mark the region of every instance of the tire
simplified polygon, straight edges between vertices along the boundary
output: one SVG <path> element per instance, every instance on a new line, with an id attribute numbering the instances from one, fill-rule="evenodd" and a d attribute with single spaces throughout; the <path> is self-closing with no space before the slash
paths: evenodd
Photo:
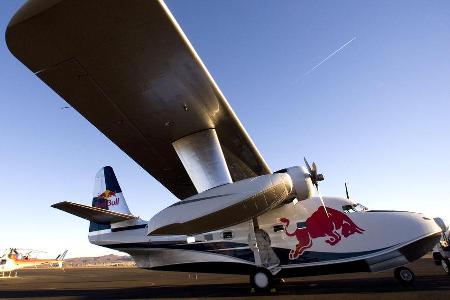
<path id="1" fill-rule="evenodd" d="M 435 265 L 440 266 L 441 264 L 441 260 L 443 259 L 442 255 L 438 252 L 433 252 L 433 258 Z"/>
<path id="2" fill-rule="evenodd" d="M 409 285 L 413 283 L 415 279 L 415 276 L 413 272 L 409 268 L 403 267 L 399 267 L 394 270 L 394 276 L 400 283 Z"/>
<path id="3" fill-rule="evenodd" d="M 257 268 L 250 276 L 250 282 L 251 286 L 256 290 L 254 291 L 264 292 L 268 292 L 273 286 L 274 281 L 273 276 L 267 269 L 263 268 Z"/>
<path id="4" fill-rule="evenodd" d="M 444 271 L 448 275 L 450 275 L 450 263 L 448 259 L 442 259 L 441 262 L 442 267 Z"/>

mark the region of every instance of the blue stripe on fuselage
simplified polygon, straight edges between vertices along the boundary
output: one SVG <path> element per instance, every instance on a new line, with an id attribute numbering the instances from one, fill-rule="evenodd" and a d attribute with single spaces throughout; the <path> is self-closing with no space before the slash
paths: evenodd
<path id="1" fill-rule="evenodd" d="M 253 251 L 248 246 L 248 244 L 231 242 L 209 242 L 207 243 L 186 243 L 172 244 L 164 243 L 131 243 L 104 245 L 103 246 L 119 250 L 126 248 L 153 249 L 151 248 L 173 249 L 197 251 L 200 251 L 219 254 L 241 259 L 251 262 L 254 262 L 254 258 Z M 359 257 L 385 250 L 389 247 L 366 251 L 338 253 L 334 252 L 326 252 L 306 251 L 298 258 L 294 260 L 289 260 L 289 253 L 292 249 L 273 247 L 273 249 L 279 258 L 282 265 L 297 264 L 332 261 Z"/>

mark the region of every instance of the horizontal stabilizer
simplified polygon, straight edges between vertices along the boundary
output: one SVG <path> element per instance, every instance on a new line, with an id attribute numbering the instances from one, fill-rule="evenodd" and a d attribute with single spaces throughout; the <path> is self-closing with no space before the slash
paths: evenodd
<path id="1" fill-rule="evenodd" d="M 133 219 L 138 218 L 135 216 L 116 212 L 104 209 L 80 204 L 66 201 L 54 204 L 51 206 L 53 207 L 74 215 L 96 223 L 105 224 L 119 222 Z"/>

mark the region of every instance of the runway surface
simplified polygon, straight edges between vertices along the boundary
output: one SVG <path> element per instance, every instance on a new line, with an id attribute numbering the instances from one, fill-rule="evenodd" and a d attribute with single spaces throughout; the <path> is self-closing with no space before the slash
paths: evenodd
<path id="1" fill-rule="evenodd" d="M 450 299 L 450 276 L 446 275 L 440 267 L 434 265 L 430 258 L 420 260 L 409 266 L 416 273 L 416 280 L 414 286 L 403 286 L 394 279 L 391 271 L 370 274 L 366 273 L 313 277 L 289 278 L 277 288 L 276 292 L 265 296 L 251 293 L 247 276 L 162 272 L 158 272 L 129 268 L 102 268 L 70 269 L 63 270 L 57 269 L 33 269 L 20 271 L 18 278 L 0 279 L 0 299 L 20 299 L 24 298 L 43 299 L 89 299 L 93 298 L 114 299 L 179 298 L 203 298 L 208 297 L 232 299 L 237 298 L 253 298 L 308 299 L 366 299 Z"/>

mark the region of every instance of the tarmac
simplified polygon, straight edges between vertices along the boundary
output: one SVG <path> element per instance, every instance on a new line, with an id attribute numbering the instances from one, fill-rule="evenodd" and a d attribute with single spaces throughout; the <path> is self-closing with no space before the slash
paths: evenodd
<path id="1" fill-rule="evenodd" d="M 226 299 L 263 298 L 270 299 L 274 298 L 287 299 L 381 299 L 450 299 L 450 276 L 444 273 L 440 266 L 436 266 L 430 258 L 424 258 L 408 266 L 416 273 L 415 283 L 411 286 L 405 286 L 394 280 L 392 270 L 378 273 L 362 273 L 292 278 L 288 278 L 277 287 L 276 291 L 267 295 L 263 295 L 252 292 L 248 283 L 248 276 L 150 271 L 133 268 L 98 268 L 60 269 L 29 269 L 19 271 L 19 278 L 0 279 L 0 299 L 22 299 L 26 298 L 41 299 L 109 299 L 183 298 L 190 299 L 209 298 Z"/>

